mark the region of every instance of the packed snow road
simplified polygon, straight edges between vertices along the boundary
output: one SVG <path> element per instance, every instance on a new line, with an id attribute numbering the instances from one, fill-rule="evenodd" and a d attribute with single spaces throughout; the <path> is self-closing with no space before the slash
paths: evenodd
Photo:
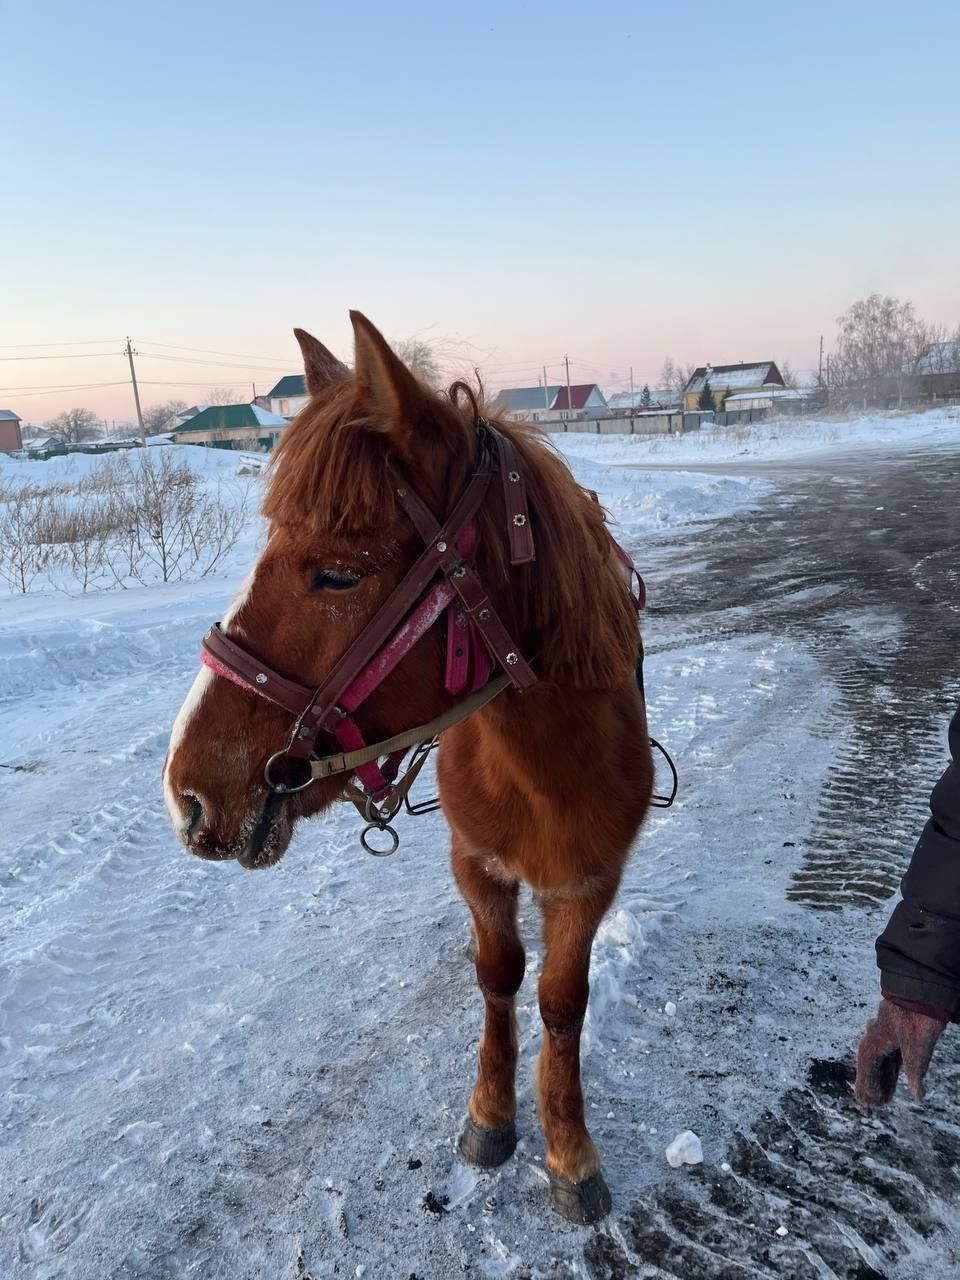
<path id="1" fill-rule="evenodd" d="M 87 603 L 59 621 L 57 600 L 32 605 L 14 640 L 0 625 L 0 665 L 7 697 L 0 705 L 0 1134 L 0 1277 L 279 1280 L 330 1277 L 672 1277 L 692 1279 L 949 1276 L 960 1263 L 960 1048 L 950 1032 L 938 1052 L 929 1103 L 866 1116 L 849 1099 L 850 1050 L 877 994 L 871 944 L 923 819 L 926 792 L 943 765 L 946 723 L 960 693 L 958 454 L 954 451 L 780 462 L 750 511 L 626 536 L 648 578 L 647 678 L 652 728 L 676 753 L 683 780 L 679 806 L 651 816 L 595 950 L 584 1058 L 586 1105 L 616 1205 L 598 1230 L 579 1230 L 550 1215 L 530 1074 L 539 1039 L 537 910 L 523 899 L 529 964 L 520 1007 L 520 1148 L 504 1169 L 484 1175 L 460 1163 L 454 1148 L 470 1086 L 482 1009 L 467 956 L 467 914 L 446 870 L 445 831 L 439 815 L 406 821 L 398 857 L 379 863 L 360 853 L 351 812 L 306 827 L 278 869 L 259 875 L 190 860 L 169 835 L 157 781 L 169 725 L 195 669 L 196 637 L 230 593 L 223 583 L 145 596 L 133 624 L 129 602 Z M 664 1148 L 686 1128 L 702 1138 L 704 1164 L 671 1169 Z"/>

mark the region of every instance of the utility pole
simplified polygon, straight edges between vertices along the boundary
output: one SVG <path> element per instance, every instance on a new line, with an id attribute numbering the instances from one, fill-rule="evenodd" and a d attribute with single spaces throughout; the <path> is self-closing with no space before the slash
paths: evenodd
<path id="1" fill-rule="evenodd" d="M 550 405 L 548 388 L 546 367 L 542 366 L 543 378 L 543 382 L 545 402 L 545 408 L 549 413 Z"/>
<path id="2" fill-rule="evenodd" d="M 634 385 L 633 368 L 631 365 L 630 370 L 630 408 L 631 412 L 630 415 L 632 418 L 635 407 L 634 398 Z"/>
<path id="3" fill-rule="evenodd" d="M 821 335 L 819 345 L 819 356 L 818 379 L 818 383 L 821 387 L 823 384 L 823 335 Z"/>
<path id="4" fill-rule="evenodd" d="M 255 402 L 257 397 L 255 381 L 252 384 L 253 398 L 251 403 Z"/>
<path id="5" fill-rule="evenodd" d="M 570 384 L 569 363 L 569 359 L 566 354 L 564 358 L 566 373 L 566 384 L 568 395 L 568 413 L 572 420 L 572 400 Z"/>
<path id="6" fill-rule="evenodd" d="M 144 424 L 134 364 L 133 357 L 134 354 L 129 336 L 128 335 L 125 349 L 128 357 L 139 426 L 142 446 L 146 447 L 146 440 Z"/>

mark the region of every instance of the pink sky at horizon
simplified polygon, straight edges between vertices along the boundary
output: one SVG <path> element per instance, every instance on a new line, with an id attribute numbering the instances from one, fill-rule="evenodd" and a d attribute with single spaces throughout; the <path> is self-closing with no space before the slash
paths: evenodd
<path id="1" fill-rule="evenodd" d="M 301 366 L 291 328 L 304 326 L 346 359 L 352 351 L 347 309 L 360 308 L 389 337 L 437 340 L 458 373 L 478 365 L 492 388 L 559 379 L 565 352 L 576 381 L 597 381 L 604 390 L 655 381 L 667 355 L 679 364 L 778 358 L 806 373 L 816 368 L 820 335 L 832 350 L 838 315 L 872 291 L 912 300 L 922 319 L 954 328 L 960 321 L 960 172 L 949 160 L 949 139 L 960 135 L 955 85 L 960 5 L 943 0 L 912 8 L 890 0 L 808 1 L 802 16 L 750 0 L 727 6 L 692 0 L 666 5 L 609 0 L 594 6 L 489 1 L 480 9 L 421 0 L 415 20 L 395 5 L 327 6 L 235 0 L 229 11 L 179 0 L 137 9 L 108 0 L 91 7 L 52 3 L 9 6 L 4 21 L 7 77 L 0 140 L 11 196 L 0 204 L 0 405 L 38 423 L 79 404 L 112 421 L 135 417 L 122 343 L 128 332 L 137 341 L 144 404 L 201 400 L 211 385 L 232 387 L 245 399 Z M 291 33 L 323 74 L 267 65 L 281 33 Z M 236 92 L 247 71 L 266 74 L 269 92 Z M 109 339 L 100 348 L 16 346 Z M 240 353 L 241 357 L 206 356 L 157 344 Z M 144 74 L 143 50 L 170 75 Z"/>

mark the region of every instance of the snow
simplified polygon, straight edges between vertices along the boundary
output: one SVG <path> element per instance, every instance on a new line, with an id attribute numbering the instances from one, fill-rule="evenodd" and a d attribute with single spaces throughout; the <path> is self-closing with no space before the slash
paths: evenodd
<path id="1" fill-rule="evenodd" d="M 836 456 L 841 453 L 881 450 L 899 453 L 915 449 L 954 449 L 960 439 L 960 408 L 952 406 L 915 413 L 884 412 L 846 418 L 810 417 L 789 417 L 730 427 L 707 426 L 684 435 L 630 436 L 569 433 L 551 437 L 565 456 L 602 464 L 649 465 L 681 465 L 695 471 L 699 465 L 756 460 L 759 464 L 812 455 Z"/>
<path id="2" fill-rule="evenodd" d="M 667 1162 L 673 1168 L 678 1168 L 685 1164 L 695 1165 L 703 1162 L 703 1150 L 700 1138 L 692 1130 L 684 1130 L 675 1137 L 665 1150 Z"/>
<path id="3" fill-rule="evenodd" d="M 739 365 L 731 369 L 721 370 L 707 366 L 707 373 L 691 379 L 684 388 L 687 393 L 701 391 L 707 379 L 712 390 L 719 390 L 729 387 L 740 389 L 760 389 L 767 385 L 766 379 L 772 367 L 772 361 L 752 364 Z"/>
<path id="4" fill-rule="evenodd" d="M 166 816 L 160 773 L 175 717 L 196 677 L 199 636 L 241 590 L 263 530 L 252 516 L 240 542 L 213 578 L 77 596 L 39 592 L 0 600 L 0 1090 L 0 1275 L 6 1280 L 359 1275 L 443 1280 L 464 1272 L 482 1277 L 585 1275 L 581 1253 L 589 1236 L 550 1218 L 531 1070 L 542 1032 L 535 993 L 542 952 L 535 903 L 520 899 L 529 970 L 518 1002 L 520 1142 L 515 1158 L 493 1173 L 464 1167 L 454 1149 L 470 1089 L 482 1008 L 469 965 L 467 913 L 445 866 L 448 835 L 441 814 L 403 820 L 399 855 L 381 862 L 358 851 L 356 814 L 345 806 L 302 828 L 280 866 L 256 876 L 186 856 Z M 813 658 L 786 635 L 759 633 L 726 641 L 665 632 L 654 610 L 646 623 L 651 724 L 682 763 L 683 788 L 676 810 L 652 814 L 594 948 L 582 1063 L 587 1110 L 619 1212 L 627 1210 L 664 1170 L 658 1133 L 677 1133 L 668 1150 L 687 1162 L 726 1148 L 717 1102 L 734 1096 L 741 1110 L 766 1106 L 771 1086 L 795 1079 L 811 1043 L 849 1043 L 859 1010 L 840 1016 L 825 979 L 830 953 L 800 979 L 795 960 L 807 943 L 807 917 L 783 895 L 794 863 L 768 865 L 770 806 L 802 834 L 834 756 L 822 729 L 838 692 Z M 597 490 L 649 580 L 653 602 L 673 584 L 651 542 L 667 532 L 695 573 L 699 545 L 716 520 L 765 500 L 770 479 L 696 473 L 706 456 L 686 438 L 674 442 L 683 471 L 609 468 L 608 461 L 645 459 L 625 438 L 559 437 L 581 482 Z M 72 484 L 104 459 L 74 454 L 44 462 L 3 462 L 3 471 Z M 778 431 L 793 432 L 794 448 L 836 448 L 819 424 L 790 423 L 749 439 L 758 460 L 782 457 Z M 170 445 L 212 482 L 262 458 Z M 956 440 L 957 419 L 942 412 L 896 422 L 926 444 Z M 721 972 L 752 983 L 758 998 L 738 1013 L 706 981 Z M 774 1043 L 779 1009 L 800 1009 L 807 1034 Z M 867 943 L 848 983 L 873 991 L 872 958 Z M 843 424 L 861 449 L 888 420 Z M 741 821 L 718 824 L 734 778 Z M 690 1069 L 719 1066 L 722 1076 L 691 1088 Z M 733 457 L 715 432 L 713 458 Z M 719 1028 L 704 1049 L 703 1019 Z"/>
<path id="5" fill-rule="evenodd" d="M 0 482 L 26 483 L 46 487 L 75 484 L 94 475 L 112 461 L 135 463 L 139 455 L 135 449 L 99 454 L 71 453 L 42 460 L 0 455 Z M 245 453 L 186 445 L 170 444 L 164 451 L 164 456 L 175 465 L 185 461 L 198 475 L 214 479 L 235 476 L 241 468 L 262 469 L 267 460 L 266 455 Z M 161 440 L 162 436 L 149 439 Z"/>

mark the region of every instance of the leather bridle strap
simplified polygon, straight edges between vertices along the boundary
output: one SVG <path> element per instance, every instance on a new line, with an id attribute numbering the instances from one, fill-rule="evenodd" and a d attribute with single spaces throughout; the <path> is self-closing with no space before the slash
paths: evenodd
<path id="1" fill-rule="evenodd" d="M 537 677 L 527 662 L 515 648 L 510 636 L 493 607 L 473 566 L 458 556 L 455 549 L 448 549 L 449 564 L 444 566 L 453 587 L 462 600 L 467 619 L 476 626 L 493 654 L 516 688 L 522 691 L 536 683 Z M 401 481 L 394 486 L 397 496 L 423 540 L 435 544 L 442 535 L 438 522 L 422 500 Z M 511 529 L 528 534 L 517 548 L 523 554 L 535 555 L 525 510 L 525 495 L 519 492 L 514 501 L 515 506 L 523 505 L 523 521 L 522 526 L 511 522 Z M 494 438 L 500 448 L 504 442 L 513 450 L 512 443 L 496 432 Z M 516 453 L 511 453 L 511 458 L 516 462 Z M 509 479 L 504 483 L 513 486 Z"/>
<path id="2" fill-rule="evenodd" d="M 354 751 L 337 753 L 314 758 L 310 762 L 313 779 L 322 779 L 344 773 L 351 773 L 361 766 L 401 751 L 405 753 L 410 747 L 429 742 L 448 729 L 461 722 L 489 703 L 510 685 L 509 676 L 501 675 L 488 682 L 483 688 L 441 715 L 425 723 L 378 742 Z"/>
<path id="3" fill-rule="evenodd" d="M 476 470 L 447 520 L 376 614 L 350 646 L 312 697 L 310 704 L 300 715 L 287 749 L 290 756 L 306 759 L 311 754 L 313 742 L 321 729 L 336 733 L 337 726 L 344 714 L 337 704 L 338 699 L 392 635 L 430 581 L 438 572 L 449 573 L 461 563 L 455 546 L 457 540 L 482 503 L 491 479 L 491 461 L 488 451 L 483 450 Z"/>

